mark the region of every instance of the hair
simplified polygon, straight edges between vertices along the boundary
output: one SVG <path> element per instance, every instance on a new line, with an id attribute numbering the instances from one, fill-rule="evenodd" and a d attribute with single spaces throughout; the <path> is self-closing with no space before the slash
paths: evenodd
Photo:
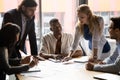
<path id="1" fill-rule="evenodd" d="M 22 6 L 29 7 L 36 7 L 37 5 L 36 1 L 34 0 L 23 0 L 19 6 L 18 9 L 20 11 L 22 11 Z"/>
<path id="2" fill-rule="evenodd" d="M 112 25 L 114 25 L 113 29 L 114 29 L 118 28 L 120 31 L 120 17 L 112 17 L 111 20 L 114 24 Z"/>
<path id="3" fill-rule="evenodd" d="M 55 23 L 60 21 L 56 18 L 52 18 L 54 19 L 51 19 L 49 23 L 51 27 L 54 23 Z"/>
<path id="4" fill-rule="evenodd" d="M 88 18 L 89 24 L 89 26 L 88 26 L 90 30 L 90 33 L 93 34 L 94 27 L 98 26 L 100 25 L 98 20 L 98 16 L 94 15 L 93 14 L 91 10 L 87 4 L 83 4 L 79 6 L 78 5 L 77 11 L 78 13 L 81 12 L 89 16 Z M 80 24 L 80 20 L 77 24 L 78 28 L 79 26 L 80 32 L 81 34 L 85 33 L 83 32 L 84 30 L 83 29 L 83 25 Z M 101 33 L 101 28 L 99 27 L 98 28 Z"/>
<path id="5" fill-rule="evenodd" d="M 20 34 L 20 30 L 21 31 L 19 26 L 15 24 L 11 23 L 5 23 L 7 24 L 3 25 L 3 27 L 0 31 L 0 46 L 4 46 L 8 47 L 9 45 L 13 45 L 15 43 L 16 39 L 16 36 L 19 32 Z"/>

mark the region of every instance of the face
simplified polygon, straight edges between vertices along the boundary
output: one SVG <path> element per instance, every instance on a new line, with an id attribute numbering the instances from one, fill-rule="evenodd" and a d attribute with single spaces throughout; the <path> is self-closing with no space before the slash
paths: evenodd
<path id="1" fill-rule="evenodd" d="M 116 39 L 116 29 L 112 29 L 114 28 L 114 23 L 112 21 L 109 28 L 109 32 L 111 39 Z"/>
<path id="2" fill-rule="evenodd" d="M 88 15 L 84 14 L 86 13 L 78 12 L 77 16 L 78 14 L 78 18 L 81 24 L 87 24 L 88 22 Z"/>
<path id="3" fill-rule="evenodd" d="M 62 30 L 61 24 L 58 22 L 54 23 L 51 25 L 51 31 L 56 34 L 61 34 Z"/>
<path id="4" fill-rule="evenodd" d="M 25 6 L 22 7 L 23 13 L 26 17 L 30 19 L 35 15 L 36 7 L 23 7 Z"/>

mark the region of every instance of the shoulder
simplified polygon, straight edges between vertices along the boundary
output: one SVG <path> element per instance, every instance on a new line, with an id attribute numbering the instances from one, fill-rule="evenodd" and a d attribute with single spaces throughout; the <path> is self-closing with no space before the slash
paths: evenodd
<path id="1" fill-rule="evenodd" d="M 17 9 L 13 9 L 8 11 L 4 14 L 4 16 L 8 17 L 11 16 L 15 16 L 13 17 L 17 16 L 16 17 L 20 14 Z"/>
<path id="2" fill-rule="evenodd" d="M 103 17 L 99 16 L 97 16 L 97 20 L 100 22 L 103 21 Z"/>
<path id="3" fill-rule="evenodd" d="M 8 11 L 4 14 L 14 14 L 18 13 L 18 10 L 16 9 L 12 9 Z"/>
<path id="4" fill-rule="evenodd" d="M 68 33 L 62 33 L 63 38 L 68 39 L 72 39 L 73 38 L 72 34 Z"/>
<path id="5" fill-rule="evenodd" d="M 5 53 L 5 51 L 8 49 L 5 47 L 0 47 L 0 54 Z"/>
<path id="6" fill-rule="evenodd" d="M 44 38 L 48 38 L 53 37 L 53 34 L 51 33 L 46 33 L 48 34 L 44 34 L 43 37 Z"/>
<path id="7" fill-rule="evenodd" d="M 65 36 L 70 36 L 71 38 L 72 34 L 68 33 L 61 33 Z"/>

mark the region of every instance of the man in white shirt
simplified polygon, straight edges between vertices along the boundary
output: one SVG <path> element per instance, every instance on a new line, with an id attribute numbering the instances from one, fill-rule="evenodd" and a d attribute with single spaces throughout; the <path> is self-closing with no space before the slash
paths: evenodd
<path id="1" fill-rule="evenodd" d="M 47 34 L 43 37 L 41 46 L 40 53 L 39 55 L 47 59 L 50 58 L 59 58 L 61 59 L 68 55 L 70 52 L 73 41 L 73 36 L 70 34 L 66 33 L 62 33 L 62 28 L 60 23 L 58 19 L 54 18 L 51 20 L 50 21 L 49 25 L 50 23 L 50 29 L 52 32 L 53 33 L 49 33 Z M 73 57 L 77 57 L 82 55 L 82 51 L 79 49 L 80 50 L 76 50 L 76 52 L 73 56 Z"/>

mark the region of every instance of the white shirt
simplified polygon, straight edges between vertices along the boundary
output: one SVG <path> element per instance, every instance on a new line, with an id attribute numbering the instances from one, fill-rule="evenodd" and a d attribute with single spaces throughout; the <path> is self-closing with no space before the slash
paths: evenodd
<path id="1" fill-rule="evenodd" d="M 56 46 L 57 40 L 54 36 L 53 33 L 49 33 L 43 37 L 41 45 L 40 53 L 53 54 L 55 53 Z M 71 48 L 73 41 L 73 36 L 70 34 L 66 33 L 62 33 L 61 42 L 62 43 L 61 46 L 61 53 L 65 53 L 66 54 L 70 53 Z"/>

